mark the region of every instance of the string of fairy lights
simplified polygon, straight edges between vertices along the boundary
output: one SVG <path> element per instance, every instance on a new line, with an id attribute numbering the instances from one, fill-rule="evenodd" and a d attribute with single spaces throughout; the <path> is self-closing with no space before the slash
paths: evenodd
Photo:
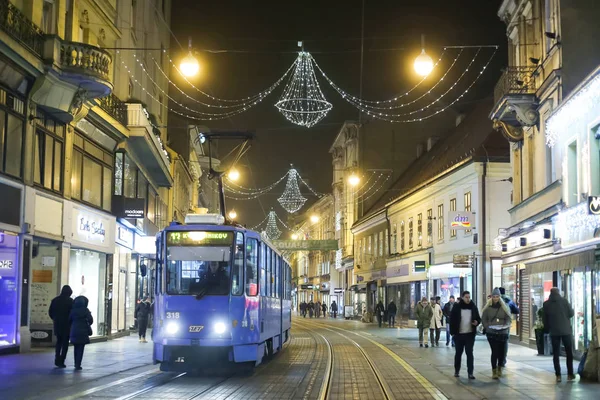
<path id="1" fill-rule="evenodd" d="M 260 92 L 238 99 L 225 99 L 210 94 L 193 84 L 169 56 L 166 57 L 170 65 L 198 95 L 192 95 L 176 84 L 170 75 L 152 55 L 149 56 L 155 68 L 174 90 L 199 108 L 193 107 L 176 99 L 160 85 L 145 66 L 144 62 L 137 54 L 133 54 L 134 65 L 141 69 L 143 75 L 152 86 L 152 91 L 145 87 L 140 79 L 136 78 L 134 70 L 121 54 L 121 63 L 133 83 L 139 86 L 143 92 L 156 102 L 170 111 L 191 121 L 211 121 L 234 117 L 253 108 L 262 102 L 285 82 L 285 85 L 275 106 L 286 119 L 294 124 L 309 128 L 318 124 L 334 106 L 324 97 L 316 72 L 348 103 L 371 117 L 394 123 L 412 123 L 426 120 L 444 112 L 463 98 L 476 83 L 487 68 L 498 50 L 498 46 L 448 46 L 443 48 L 437 61 L 433 63 L 431 69 L 439 68 L 448 54 L 453 54 L 447 67 L 436 81 L 428 73 L 411 88 L 398 95 L 385 100 L 372 100 L 354 96 L 334 82 L 309 52 L 303 50 L 298 52 L 297 58 L 275 82 Z M 450 73 L 457 69 L 464 53 L 473 48 L 474 55 L 455 80 L 449 83 Z M 474 67 L 481 52 L 490 48 L 494 50 L 481 69 Z M 444 99 L 453 92 L 457 92 L 453 99 L 442 107 L 438 107 Z M 469 85 L 466 81 L 467 76 L 474 68 L 478 72 Z M 427 80 L 434 81 L 424 89 L 419 90 Z M 405 112 L 400 113 L 392 111 L 407 108 Z M 425 104 L 420 104 L 424 98 L 431 99 Z M 417 92 L 414 98 L 408 97 Z M 162 96 L 156 95 L 157 90 Z"/>

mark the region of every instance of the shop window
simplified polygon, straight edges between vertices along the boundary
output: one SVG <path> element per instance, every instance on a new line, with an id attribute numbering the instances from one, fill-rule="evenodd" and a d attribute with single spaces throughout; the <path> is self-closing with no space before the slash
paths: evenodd
<path id="1" fill-rule="evenodd" d="M 456 203 L 456 198 L 452 198 L 451 200 L 450 198 L 450 206 L 449 210 L 452 211 L 456 211 L 456 207 L 457 201 Z M 450 231 L 450 238 L 456 238 L 457 232 L 456 230 L 452 229 Z"/>
<path id="2" fill-rule="evenodd" d="M 35 148 L 34 153 L 34 182 L 39 185 L 49 190 L 62 193 L 63 160 L 64 142 L 63 144 L 64 130 L 64 126 L 38 112 L 38 116 L 36 120 Z"/>
<path id="3" fill-rule="evenodd" d="M 128 198 L 135 198 L 137 189 L 137 169 L 135 165 L 131 159 L 126 155 L 124 155 L 124 163 L 123 180 L 124 184 L 123 195 Z"/>
<path id="4" fill-rule="evenodd" d="M 391 245 L 391 252 L 392 254 L 396 254 L 397 252 L 397 224 L 393 224 L 392 232 Z"/>
<path id="5" fill-rule="evenodd" d="M 249 296 L 256 296 L 258 293 L 258 263 L 259 245 L 258 240 L 250 238 L 247 240 L 246 257 L 246 294 Z"/>
<path id="6" fill-rule="evenodd" d="M 431 245 L 432 243 L 433 236 L 432 232 L 433 228 L 433 210 L 428 208 L 427 213 L 427 241 L 428 245 Z"/>
<path id="7" fill-rule="evenodd" d="M 19 236 L 6 234 L 0 231 L 0 336 L 0 349 L 6 346 L 12 346 L 17 344 L 19 298 L 20 298 L 19 288 L 21 287 L 18 277 L 19 273 Z M 50 302 L 51 298 L 50 295 L 43 300 Z M 47 315 L 47 306 L 44 310 L 44 314 Z"/>
<path id="8" fill-rule="evenodd" d="M 444 205 L 439 203 L 438 208 L 437 222 L 438 228 L 438 241 L 443 241 L 444 239 Z"/>
<path id="9" fill-rule="evenodd" d="M 518 267 L 514 266 L 502 268 L 502 287 L 504 287 L 506 291 L 506 295 L 512 299 L 519 307 L 517 296 L 518 285 L 517 278 L 517 268 Z M 513 336 L 517 334 L 517 318 L 513 318 L 511 327 L 510 332 Z"/>
<path id="10" fill-rule="evenodd" d="M 42 15 L 42 24 L 41 28 L 45 34 L 51 34 L 55 33 L 54 28 L 54 0 L 44 0 L 43 4 Z"/>
<path id="11" fill-rule="evenodd" d="M 418 215 L 417 226 L 417 231 L 418 247 L 422 247 L 422 243 L 423 221 L 422 213 L 419 213 Z"/>
<path id="12" fill-rule="evenodd" d="M 549 297 L 551 288 L 553 287 L 553 272 L 543 272 L 545 273 L 530 274 L 530 284 L 531 298 L 530 302 L 531 312 L 530 322 L 531 320 L 530 334 L 531 338 L 535 340 L 535 329 L 537 321 L 537 313 L 539 309 L 543 308 L 543 304 Z"/>
<path id="13" fill-rule="evenodd" d="M 80 135 L 74 134 L 74 144 L 72 158 L 72 169 L 71 176 L 72 198 L 103 209 L 107 211 L 111 210 L 112 195 L 113 191 L 112 184 L 113 175 L 112 162 L 112 157 L 107 158 L 104 150 L 91 143 Z"/>
<path id="14" fill-rule="evenodd" d="M 157 195 L 155 191 L 151 188 L 149 188 L 148 193 L 148 198 L 147 213 L 146 213 L 148 220 L 156 225 L 156 215 L 157 213 L 156 208 L 157 204 L 156 199 Z"/>
<path id="15" fill-rule="evenodd" d="M 0 171 L 16 177 L 21 177 L 21 161 L 23 154 L 23 120 L 9 112 L 2 107 L 2 103 L 4 99 L 13 99 L 12 102 L 19 102 L 21 101 L 8 95 L 4 91 L 0 90 Z"/>
<path id="16" fill-rule="evenodd" d="M 414 242 L 413 241 L 413 218 L 409 218 L 408 223 L 408 247 L 410 251 L 411 249 L 412 251 Z"/>
<path id="17" fill-rule="evenodd" d="M 467 212 L 471 212 L 472 207 L 471 203 L 472 199 L 471 196 L 471 192 L 468 192 L 464 193 L 464 210 Z M 473 231 L 469 229 L 467 230 L 465 230 L 465 235 L 469 234 Z"/>

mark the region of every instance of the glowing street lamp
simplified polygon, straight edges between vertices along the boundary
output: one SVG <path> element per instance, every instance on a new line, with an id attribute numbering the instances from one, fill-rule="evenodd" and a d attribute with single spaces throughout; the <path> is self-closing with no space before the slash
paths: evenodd
<path id="1" fill-rule="evenodd" d="M 318 215 L 312 215 L 310 218 L 310 220 L 313 224 L 319 222 L 320 218 Z"/>
<path id="2" fill-rule="evenodd" d="M 295 233 L 291 235 L 292 240 L 298 240 L 299 237 L 298 234 Z"/>
<path id="3" fill-rule="evenodd" d="M 186 77 L 193 77 L 197 75 L 199 71 L 200 67 L 198 60 L 194 56 L 192 52 L 191 37 L 189 40 L 189 51 L 187 56 L 183 58 L 180 64 L 180 70 L 182 74 Z"/>
<path id="4" fill-rule="evenodd" d="M 432 58 L 425 52 L 425 37 L 426 36 L 422 35 L 422 51 L 420 55 L 415 59 L 414 63 L 414 67 L 417 74 L 424 77 L 428 75 L 432 72 L 434 65 Z"/>
<path id="5" fill-rule="evenodd" d="M 233 221 L 234 220 L 237 218 L 237 213 L 233 208 L 228 214 L 229 218 Z"/>
<path id="6" fill-rule="evenodd" d="M 355 174 L 353 174 L 349 177 L 348 182 L 349 184 L 354 187 L 358 185 L 360 182 L 360 177 Z"/>
<path id="7" fill-rule="evenodd" d="M 230 169 L 227 176 L 230 181 L 236 181 L 240 178 L 240 174 L 238 170 L 234 168 L 233 168 L 231 169 Z"/>

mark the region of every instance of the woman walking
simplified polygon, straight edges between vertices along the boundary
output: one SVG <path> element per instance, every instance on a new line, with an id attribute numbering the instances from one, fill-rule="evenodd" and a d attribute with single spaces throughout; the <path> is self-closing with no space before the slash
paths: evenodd
<path id="1" fill-rule="evenodd" d="M 93 320 L 91 313 L 87 307 L 88 305 L 88 299 L 84 296 L 79 296 L 74 299 L 73 306 L 69 319 L 71 324 L 70 340 L 74 347 L 75 370 L 82 370 L 81 366 L 85 345 L 90 343 L 90 336 L 92 335 L 92 331 L 91 327 Z"/>
<path id="2" fill-rule="evenodd" d="M 508 306 L 501 298 L 501 294 L 499 289 L 495 288 L 492 293 L 492 297 L 483 309 L 481 318 L 492 353 L 491 360 L 493 379 L 497 379 L 502 377 L 502 367 L 505 363 L 505 346 L 508 340 L 511 323 L 511 312 Z"/>
<path id="3" fill-rule="evenodd" d="M 431 320 L 433 316 L 433 310 L 429 304 L 427 298 L 423 297 L 421 301 L 417 304 L 416 308 L 417 322 L 417 326 L 419 333 L 419 341 L 420 347 L 423 347 L 423 343 L 426 347 L 429 347 L 428 342 L 428 331 L 431 324 Z"/>

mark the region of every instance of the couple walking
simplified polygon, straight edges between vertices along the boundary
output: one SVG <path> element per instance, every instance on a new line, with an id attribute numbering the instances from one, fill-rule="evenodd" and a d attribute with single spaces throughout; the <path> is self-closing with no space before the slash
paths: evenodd
<path id="1" fill-rule="evenodd" d="M 427 330 L 429 330 L 429 335 L 432 347 L 439 346 L 440 335 L 443 324 L 443 313 L 440 302 L 440 297 L 435 298 L 431 297 L 431 303 L 429 303 L 426 297 L 423 297 L 421 301 L 417 304 L 416 310 L 417 318 L 417 326 L 419 330 L 419 339 L 420 347 L 429 347 Z"/>

